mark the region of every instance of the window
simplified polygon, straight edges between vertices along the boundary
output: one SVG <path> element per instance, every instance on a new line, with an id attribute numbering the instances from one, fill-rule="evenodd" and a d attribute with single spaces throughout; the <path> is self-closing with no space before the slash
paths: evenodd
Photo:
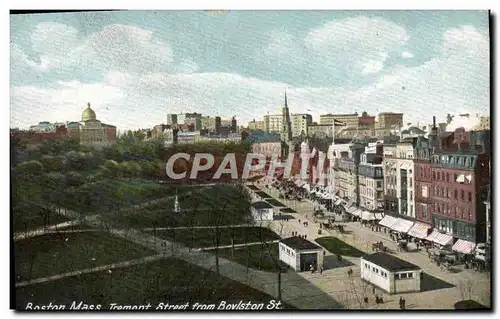
<path id="1" fill-rule="evenodd" d="M 372 271 L 375 272 L 375 268 L 376 267 L 372 266 Z"/>
<path id="2" fill-rule="evenodd" d="M 428 210 L 428 206 L 424 204 L 422 204 L 422 217 L 426 218 L 427 216 Z"/>
<path id="3" fill-rule="evenodd" d="M 454 181 L 456 182 L 458 178 L 458 174 L 454 174 Z"/>
<path id="4" fill-rule="evenodd" d="M 449 182 L 450 180 L 450 174 L 448 173 L 446 173 L 446 181 Z"/>
<path id="5" fill-rule="evenodd" d="M 436 180 L 436 173 L 434 170 L 432 173 L 432 179 L 435 180 Z"/>
<path id="6" fill-rule="evenodd" d="M 428 186 L 426 185 L 422 185 L 421 187 L 421 191 L 422 197 L 427 198 L 428 198 Z"/>
<path id="7" fill-rule="evenodd" d="M 439 171 L 437 173 L 437 180 L 440 180 L 441 179 L 441 175 Z"/>
<path id="8" fill-rule="evenodd" d="M 407 273 L 408 278 L 413 278 L 413 273 Z"/>
<path id="9" fill-rule="evenodd" d="M 468 192 L 468 201 L 471 202 L 472 200 L 472 193 L 470 192 Z"/>
<path id="10" fill-rule="evenodd" d="M 461 190 L 461 200 L 464 200 L 465 198 L 465 194 L 464 190 Z"/>
<path id="11" fill-rule="evenodd" d="M 454 191 L 454 198 L 457 199 L 458 199 L 458 191 L 456 188 Z"/>

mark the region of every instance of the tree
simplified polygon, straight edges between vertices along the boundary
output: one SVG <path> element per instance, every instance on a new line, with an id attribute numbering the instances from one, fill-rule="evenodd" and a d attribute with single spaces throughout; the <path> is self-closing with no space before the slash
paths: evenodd
<path id="1" fill-rule="evenodd" d="M 28 177 L 40 176 L 44 169 L 43 165 L 40 161 L 30 160 L 32 161 L 27 161 L 20 164 L 16 166 L 16 172 L 17 172 L 22 175 Z"/>

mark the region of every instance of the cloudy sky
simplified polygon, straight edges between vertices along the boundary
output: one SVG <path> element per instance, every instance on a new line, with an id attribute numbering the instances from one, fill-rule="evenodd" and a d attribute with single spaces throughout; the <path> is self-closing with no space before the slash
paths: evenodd
<path id="1" fill-rule="evenodd" d="M 90 102 L 100 120 L 106 123 L 117 125 L 120 130 L 143 128 L 166 122 L 166 113 L 197 112 L 209 115 L 236 116 L 243 125 L 268 113 L 274 114 L 283 104 L 286 89 L 291 113 L 306 112 L 316 117 L 323 113 L 380 112 L 404 112 L 406 122 L 430 123 L 433 115 L 443 122 L 447 113 L 465 112 L 489 114 L 489 38 L 488 15 L 486 11 L 369 11 L 231 11 L 226 13 L 195 11 L 126 11 L 24 15 L 11 15 L 11 127 L 26 128 L 41 121 L 56 121 L 79 120 L 86 103 Z"/>

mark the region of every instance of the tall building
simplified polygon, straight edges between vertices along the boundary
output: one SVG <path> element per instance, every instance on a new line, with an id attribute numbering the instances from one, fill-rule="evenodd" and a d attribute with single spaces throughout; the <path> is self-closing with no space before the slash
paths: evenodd
<path id="1" fill-rule="evenodd" d="M 283 118 L 282 114 L 278 114 L 274 115 L 266 115 L 263 117 L 264 125 L 264 131 L 265 131 L 269 133 L 281 133 L 281 132 L 283 125 Z"/>
<path id="2" fill-rule="evenodd" d="M 309 114 L 292 114 L 291 117 L 291 124 L 292 136 L 294 137 L 307 136 L 308 132 L 308 128 L 312 123 L 312 116 Z"/>
<path id="3" fill-rule="evenodd" d="M 359 193 L 360 199 L 359 206 L 371 211 L 378 211 L 383 210 L 384 203 L 383 170 L 382 159 L 383 161 L 383 144 L 371 143 L 365 148 L 364 154 L 361 154 L 358 170 L 359 180 Z"/>
<path id="4" fill-rule="evenodd" d="M 206 116 L 202 116 L 201 119 L 201 128 L 208 131 L 209 132 L 215 132 L 215 126 L 216 128 L 215 122 L 216 124 L 216 120 L 214 117 Z"/>
<path id="5" fill-rule="evenodd" d="M 328 150 L 333 152 L 334 188 L 334 192 L 338 194 L 338 196 L 347 200 L 352 204 L 359 206 L 360 199 L 359 194 L 359 180 L 358 167 L 361 155 L 364 151 L 365 145 L 357 142 L 346 144 L 335 144 L 332 150 Z"/>
<path id="6" fill-rule="evenodd" d="M 414 164 L 415 178 L 415 219 L 425 224 L 430 229 L 432 225 L 432 207 L 433 203 L 432 198 L 432 173 L 431 158 L 433 151 L 428 139 L 421 137 L 417 141 L 415 148 Z"/>
<path id="7" fill-rule="evenodd" d="M 292 131 L 290 115 L 288 106 L 287 102 L 287 98 L 286 91 L 285 92 L 285 104 L 283 108 L 282 107 L 282 112 L 283 120 L 281 133 L 282 137 L 282 141 L 287 142 L 287 143 L 292 140 Z"/>
<path id="8" fill-rule="evenodd" d="M 216 116 L 215 119 L 215 132 L 216 134 L 220 134 L 221 132 L 221 118 L 220 116 Z"/>
<path id="9" fill-rule="evenodd" d="M 333 125 L 327 124 L 310 124 L 312 125 L 308 125 L 307 136 L 310 137 L 322 138 L 331 137 L 333 136 L 332 131 L 333 133 Z M 336 137 L 338 136 L 337 134 Z"/>
<path id="10" fill-rule="evenodd" d="M 177 115 L 177 124 L 181 125 L 185 124 L 186 118 L 186 114 L 182 113 L 178 114 Z"/>
<path id="11" fill-rule="evenodd" d="M 397 149 L 396 144 L 384 144 L 383 157 L 384 187 L 385 212 L 394 215 L 399 215 L 399 206 L 397 180 L 398 180 L 397 171 Z"/>
<path id="12" fill-rule="evenodd" d="M 479 118 L 479 122 L 474 129 L 477 130 L 490 130 L 490 116 L 481 116 L 477 118 Z"/>
<path id="13" fill-rule="evenodd" d="M 177 124 L 177 114 L 167 114 L 167 125 L 172 125 Z"/>
<path id="14" fill-rule="evenodd" d="M 248 129 L 253 130 L 263 130 L 264 132 L 264 121 L 256 121 L 255 119 L 248 123 Z"/>
<path id="15" fill-rule="evenodd" d="M 416 138 L 413 138 L 402 141 L 396 145 L 396 151 L 397 193 L 399 209 L 398 214 L 414 219 L 415 217 L 414 179 L 414 165 L 413 161 L 414 157 L 414 147 L 416 142 Z"/>
<path id="16" fill-rule="evenodd" d="M 359 122 L 358 117 L 358 113 L 353 113 L 351 114 L 328 114 L 320 115 L 320 124 L 324 124 L 333 125 L 334 121 L 335 120 L 343 122 L 348 126 L 352 126 L 357 127 Z"/>
<path id="17" fill-rule="evenodd" d="M 385 113 L 380 113 L 378 116 L 378 121 L 376 124 L 376 128 L 393 128 L 399 130 L 403 125 L 403 113 L 402 113 L 383 112 Z"/>

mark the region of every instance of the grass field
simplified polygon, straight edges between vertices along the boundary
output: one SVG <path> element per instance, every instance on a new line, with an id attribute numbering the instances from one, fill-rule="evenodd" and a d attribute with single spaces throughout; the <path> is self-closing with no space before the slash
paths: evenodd
<path id="1" fill-rule="evenodd" d="M 110 303 L 137 305 L 151 303 L 154 309 L 159 302 L 174 304 L 195 303 L 216 303 L 222 301 L 239 303 L 239 301 L 268 302 L 276 298 L 240 283 L 218 275 L 202 268 L 177 259 L 170 258 L 166 259 L 121 269 L 115 269 L 112 273 L 104 272 L 95 273 L 66 278 L 46 283 L 23 287 L 16 289 L 16 309 L 25 309 L 27 303 L 31 302 L 35 304 L 47 304 L 51 301 L 57 304 L 63 304 L 68 306 L 74 301 L 82 301 L 93 304 L 101 304 L 103 309 L 108 309 Z M 285 310 L 293 307 L 285 305 Z"/>
<path id="2" fill-rule="evenodd" d="M 15 269 L 15 273 L 17 282 L 98 266 L 126 260 L 138 258 L 154 254 L 154 252 L 142 246 L 102 232 L 91 232 L 87 233 L 75 233 L 38 236 L 14 243 Z"/>
<path id="3" fill-rule="evenodd" d="M 280 238 L 275 232 L 267 228 L 261 227 L 236 227 L 232 228 L 219 228 L 219 246 L 231 245 L 231 236 L 233 239 L 235 245 L 240 244 L 276 240 Z M 179 229 L 174 231 L 172 230 L 162 230 L 156 231 L 156 236 L 168 240 L 173 240 L 175 235 L 175 240 L 188 246 L 193 248 L 208 247 L 212 247 L 216 246 L 216 236 L 217 232 L 215 228 L 201 228 L 199 229 Z M 153 234 L 153 231 L 148 231 L 148 233 Z"/>
<path id="4" fill-rule="evenodd" d="M 65 217 L 55 213 L 51 214 L 47 216 L 47 220 L 45 220 L 45 216 L 41 214 L 24 214 L 24 212 L 17 212 L 16 210 L 15 214 L 18 214 L 18 218 L 13 218 L 13 232 L 20 232 L 32 230 L 65 222 L 69 221 L 69 219 Z"/>
<path id="5" fill-rule="evenodd" d="M 219 249 L 219 256 L 226 259 L 234 261 L 249 268 L 271 272 L 277 272 L 277 264 L 282 269 L 286 269 L 287 265 L 279 260 L 279 254 L 278 243 L 272 243 L 274 244 L 260 245 L 253 245 L 246 247 L 235 248 L 233 259 L 231 248 Z M 216 252 L 214 250 L 210 250 L 211 254 Z"/>
<path id="6" fill-rule="evenodd" d="M 315 240 L 318 244 L 322 246 L 332 254 L 339 254 L 343 256 L 360 257 L 367 254 L 335 237 L 322 237 Z"/>
<path id="7" fill-rule="evenodd" d="M 286 207 L 286 205 L 279 201 L 275 199 L 271 198 L 272 199 L 266 199 L 267 202 L 272 205 L 276 207 Z"/>

